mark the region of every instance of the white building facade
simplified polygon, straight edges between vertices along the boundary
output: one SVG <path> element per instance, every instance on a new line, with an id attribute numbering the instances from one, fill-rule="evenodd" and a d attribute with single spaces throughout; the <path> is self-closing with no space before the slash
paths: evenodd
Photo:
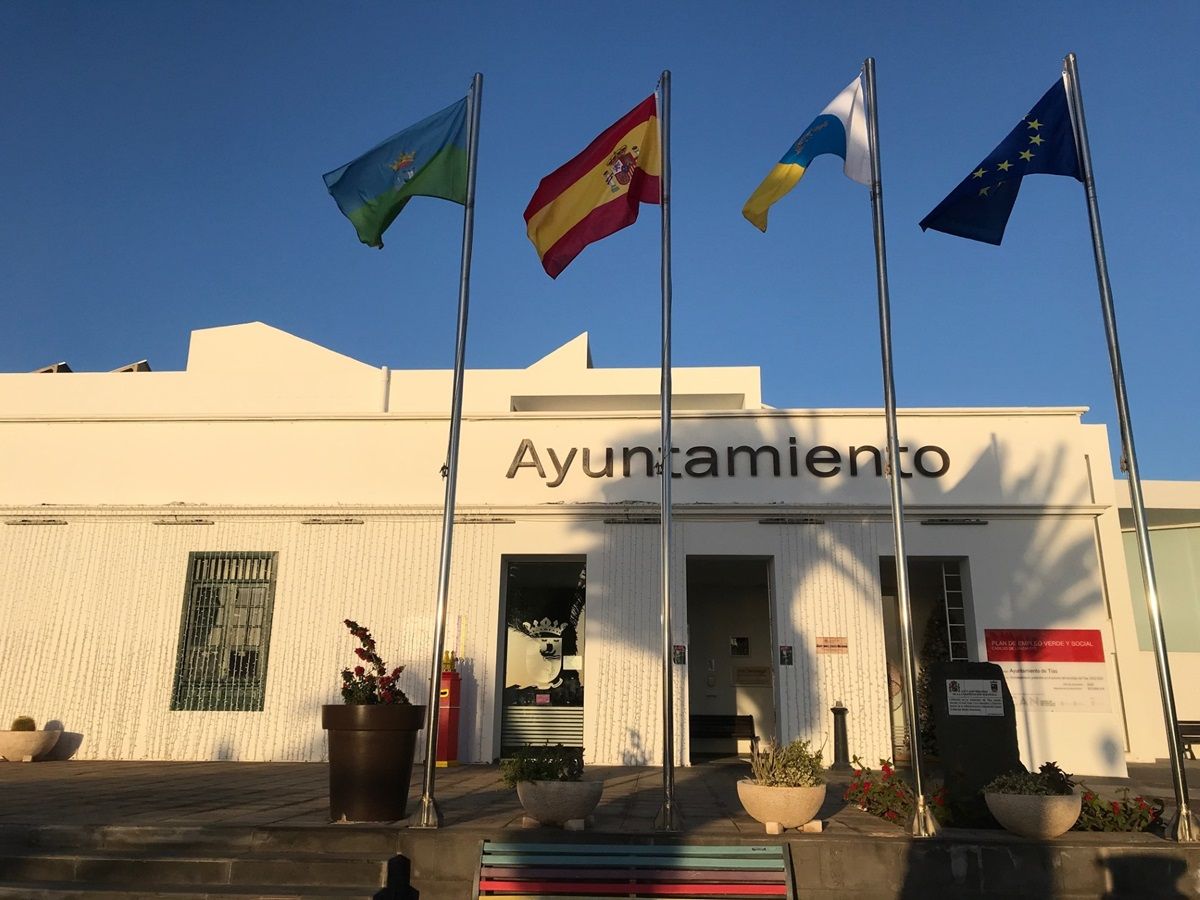
<path id="1" fill-rule="evenodd" d="M 82 758 L 320 760 L 326 752 L 319 705 L 337 701 L 340 669 L 355 662 L 345 617 L 370 626 L 388 663 L 408 666 L 401 683 L 414 702 L 425 702 L 433 628 L 451 372 L 389 372 L 257 323 L 194 332 L 186 371 L 0 375 L 0 548 L 7 575 L 0 584 L 0 696 L 6 713 L 59 722 L 71 737 L 63 749 Z M 463 684 L 459 755 L 462 762 L 489 762 L 528 739 L 580 744 L 592 764 L 658 764 L 663 743 L 657 485 L 658 369 L 593 369 L 585 334 L 524 370 L 467 372 L 446 648 L 457 653 Z M 871 761 L 905 751 L 898 710 L 893 551 L 887 482 L 881 467 L 885 429 L 879 410 L 778 410 L 763 406 L 755 367 L 675 370 L 673 624 L 677 762 L 685 764 L 728 747 L 688 738 L 692 716 L 749 714 L 764 738 L 807 737 L 831 745 L 834 702 L 849 708 L 850 752 Z M 1018 740 L 1026 764 L 1055 759 L 1076 773 L 1122 775 L 1126 761 L 1166 755 L 1152 658 L 1140 647 L 1105 428 L 1081 423 L 1081 408 L 900 410 L 907 537 L 919 647 L 946 657 L 1001 662 L 1017 703 Z M 1171 662 L 1194 680 L 1196 654 L 1184 651 Z"/>

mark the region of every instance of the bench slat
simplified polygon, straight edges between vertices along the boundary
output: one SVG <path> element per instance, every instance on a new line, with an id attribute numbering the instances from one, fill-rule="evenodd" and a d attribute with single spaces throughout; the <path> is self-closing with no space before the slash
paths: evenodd
<path id="1" fill-rule="evenodd" d="M 777 869 L 782 866 L 779 860 L 753 858 L 739 859 L 724 857 L 692 857 L 684 858 L 665 856 L 649 856 L 619 853 L 615 853 L 603 860 L 604 865 L 676 868 L 706 868 L 736 870 L 747 869 Z M 595 865 L 600 861 L 596 856 L 586 855 L 551 854 L 489 854 L 486 858 L 487 863 L 493 865 Z"/>
<path id="2" fill-rule="evenodd" d="M 682 900 L 713 900 L 717 898 L 792 898 L 788 852 L 784 845 L 622 844 L 482 842 L 475 897 L 511 900 L 604 900 L 615 897 Z"/>
<path id="3" fill-rule="evenodd" d="M 787 886 L 782 884 L 716 884 L 708 885 L 659 883 L 659 884 L 637 884 L 635 894 L 650 897 L 678 897 L 708 894 L 730 897 L 787 897 Z M 535 891 L 534 896 L 542 896 L 547 892 L 567 892 L 585 890 L 600 896 L 631 896 L 631 886 L 627 883 L 591 883 L 550 881 L 540 882 L 489 881 L 480 881 L 480 891 Z"/>
<path id="4" fill-rule="evenodd" d="M 630 855 L 695 856 L 766 857 L 784 858 L 783 846 L 777 844 L 759 845 L 715 845 L 693 844 L 686 845 L 656 844 L 635 845 L 623 844 L 600 844 L 496 842 L 484 842 L 483 851 L 485 855 L 495 852 L 514 853 L 534 852 L 541 853 L 558 853 L 606 855 L 615 851 Z"/>
<path id="5" fill-rule="evenodd" d="M 600 879 L 634 881 L 671 881 L 750 882 L 769 883 L 786 881 L 786 875 L 782 868 L 765 871 L 744 870 L 684 869 L 608 868 L 567 868 L 551 866 L 504 866 L 490 865 L 485 862 L 481 869 L 481 878 L 511 880 L 541 879 L 546 880 L 591 880 Z"/>

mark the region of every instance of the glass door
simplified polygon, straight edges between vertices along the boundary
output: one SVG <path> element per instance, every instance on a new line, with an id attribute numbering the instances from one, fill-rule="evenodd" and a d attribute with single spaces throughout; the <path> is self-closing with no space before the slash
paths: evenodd
<path id="1" fill-rule="evenodd" d="M 586 563 L 582 558 L 542 558 L 534 559 L 510 559 L 505 561 L 505 667 L 502 716 L 502 757 L 522 746 L 547 744 L 581 748 L 583 737 L 584 636 L 586 589 Z"/>

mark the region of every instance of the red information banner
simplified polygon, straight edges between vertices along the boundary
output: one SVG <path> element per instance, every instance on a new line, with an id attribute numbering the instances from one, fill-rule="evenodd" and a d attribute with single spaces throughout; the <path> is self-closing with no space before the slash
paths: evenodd
<path id="1" fill-rule="evenodd" d="M 1080 629 L 985 629 L 985 639 L 988 662 L 1072 662 L 1089 663 L 1104 662 L 1104 652 L 1100 630 Z"/>

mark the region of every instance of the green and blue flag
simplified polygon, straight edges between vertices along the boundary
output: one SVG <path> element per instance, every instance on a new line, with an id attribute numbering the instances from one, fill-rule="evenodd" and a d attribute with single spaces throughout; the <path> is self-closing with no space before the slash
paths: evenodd
<path id="1" fill-rule="evenodd" d="M 465 205 L 467 189 L 467 102 L 465 98 L 390 137 L 360 157 L 324 175 L 325 184 L 341 211 L 353 224 L 361 241 L 369 246 L 383 248 L 382 235 L 413 196 L 437 197 Z"/>
<path id="2" fill-rule="evenodd" d="M 996 245 L 1000 244 L 1024 175 L 1045 174 L 1069 176 L 1083 182 L 1064 84 L 1060 78 L 995 150 L 976 167 L 939 205 L 919 223 L 922 230 L 932 229 L 946 233 Z"/>

